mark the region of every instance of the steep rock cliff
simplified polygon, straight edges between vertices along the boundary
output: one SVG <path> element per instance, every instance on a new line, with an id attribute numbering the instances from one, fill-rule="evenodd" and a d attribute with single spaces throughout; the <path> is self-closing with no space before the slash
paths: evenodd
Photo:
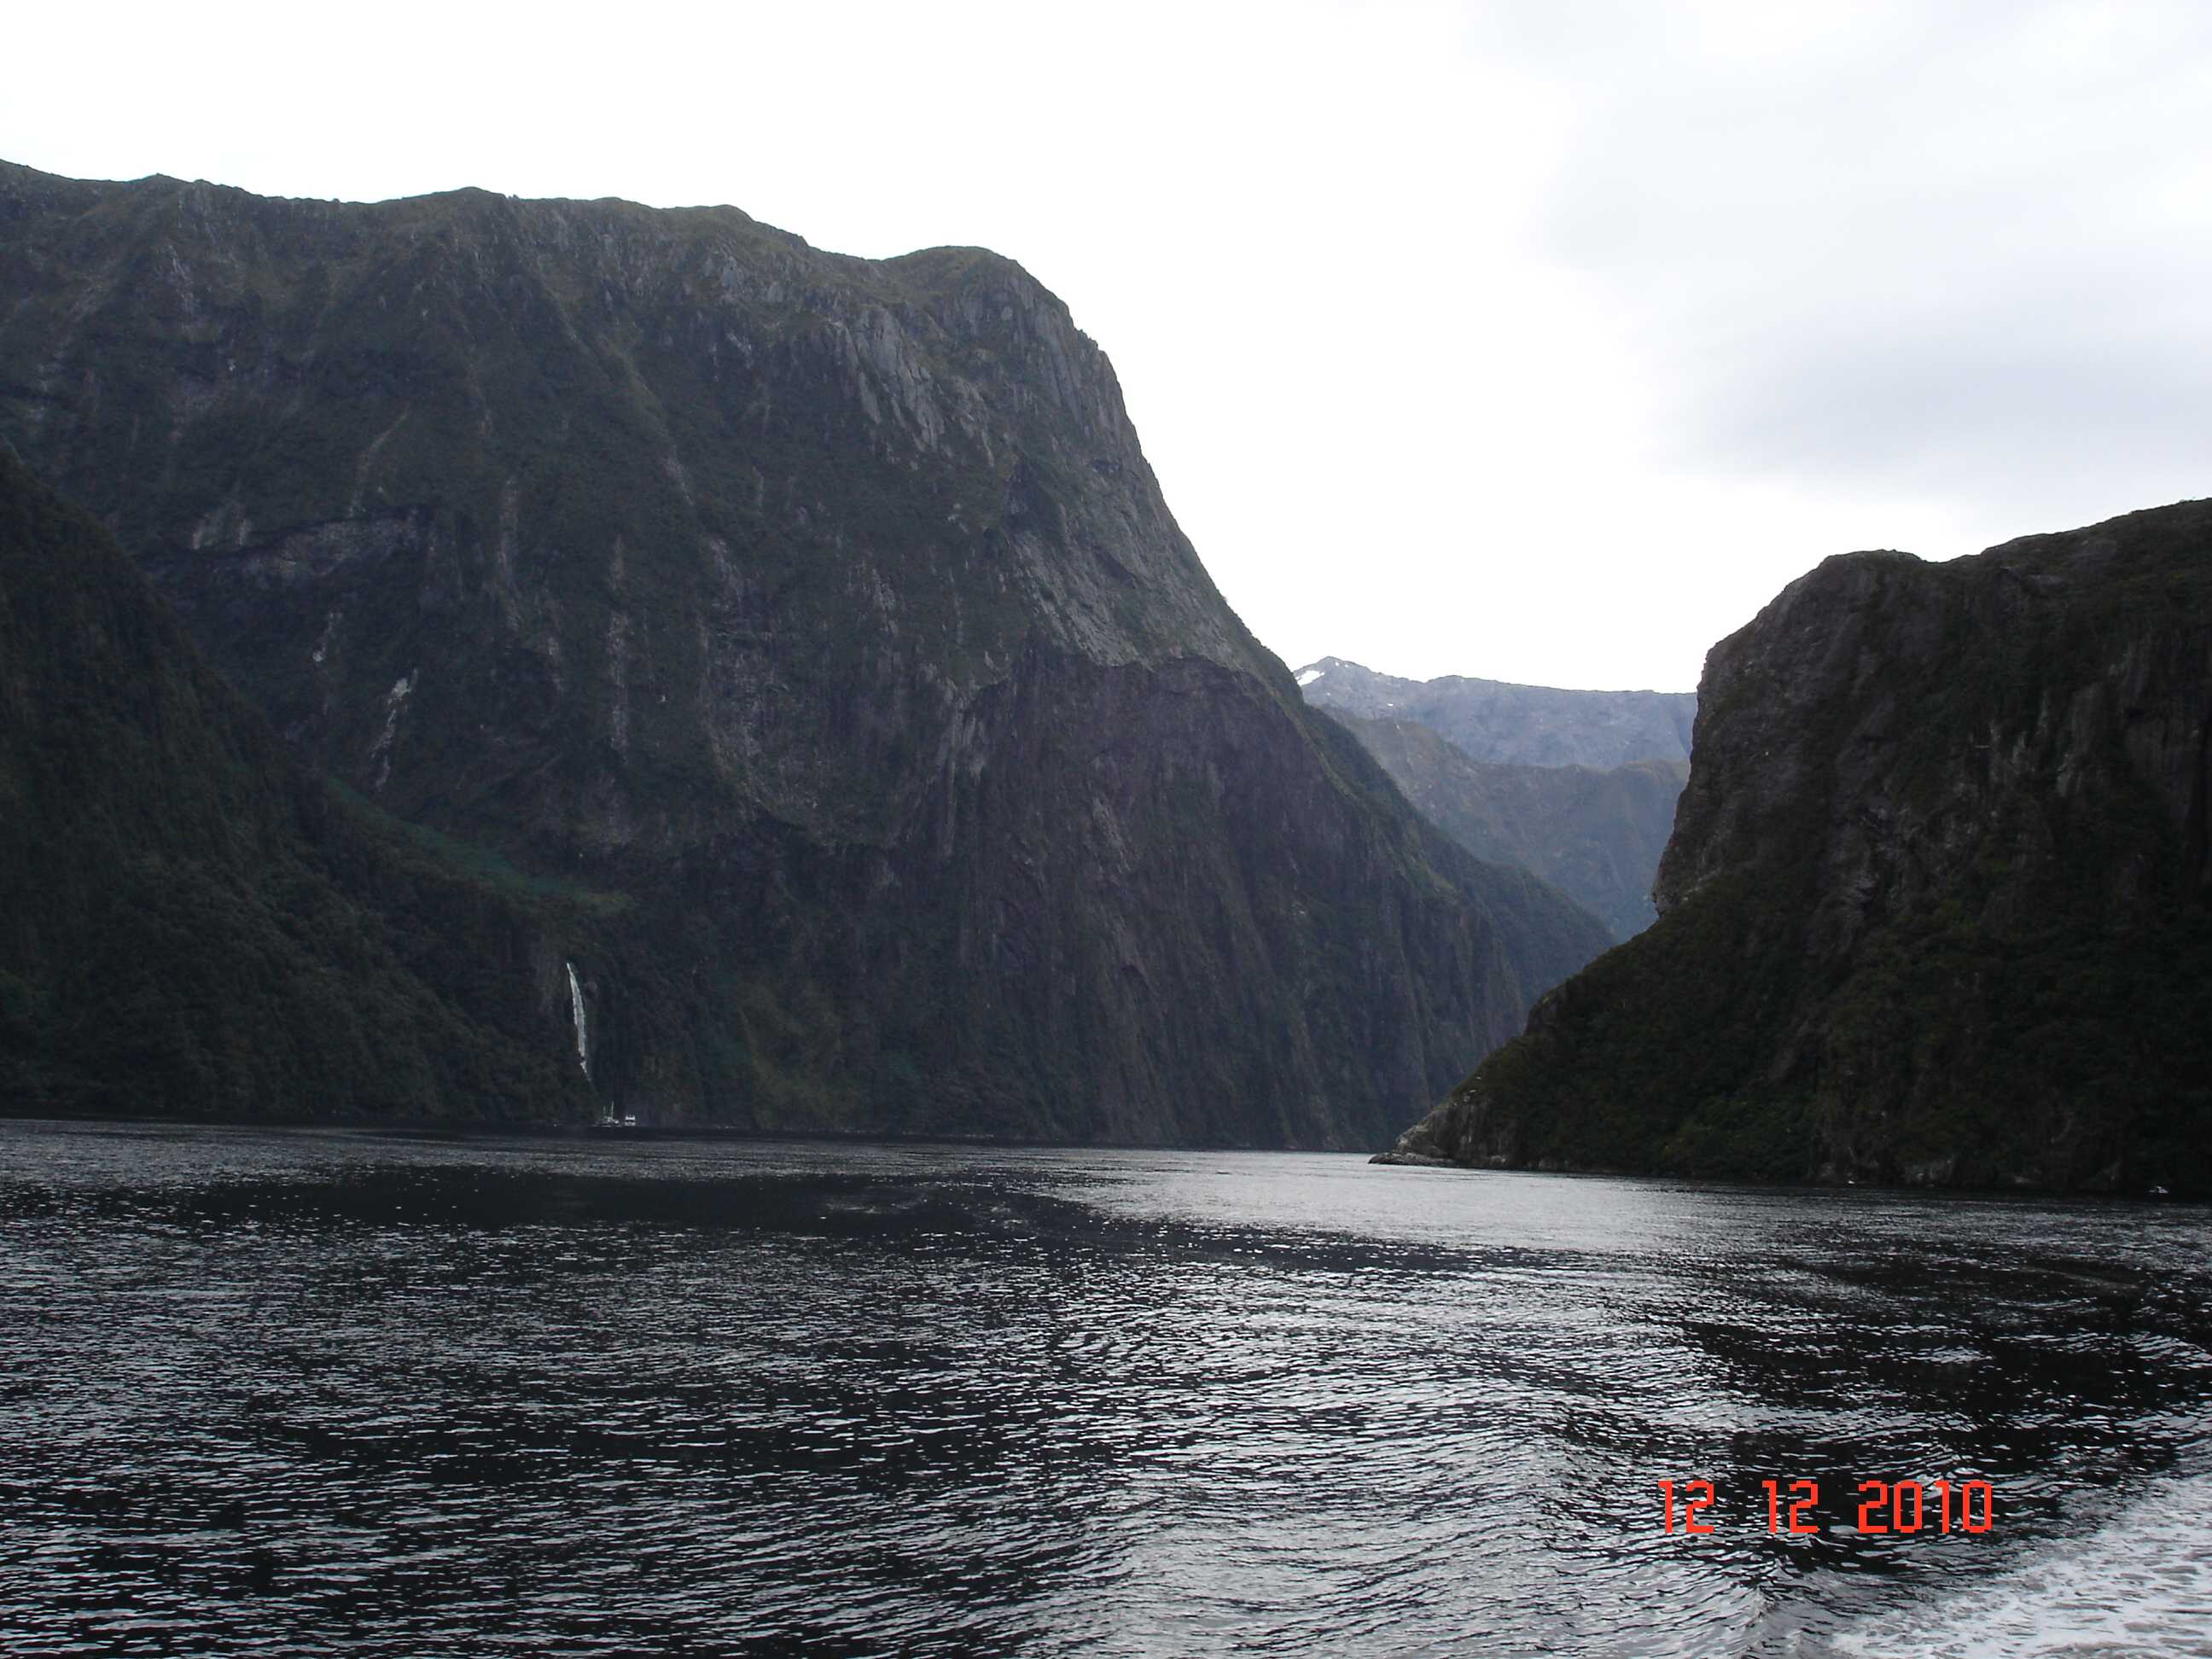
<path id="1" fill-rule="evenodd" d="M 1103 355 L 1018 265 L 979 249 L 937 249 L 878 263 L 822 253 L 730 208 L 655 211 L 621 203 L 520 202 L 478 191 L 370 205 L 275 200 L 161 179 L 102 185 L 0 168 L 0 435 L 107 523 L 295 753 L 391 811 L 521 868 L 624 894 L 635 948 L 586 967 L 603 1007 L 602 1091 L 654 1121 L 1323 1145 L 1370 1138 L 1517 1026 L 1529 1000 L 1603 942 L 1589 919 L 1533 882 L 1483 866 L 1415 822 L 1358 748 L 1305 710 L 1289 677 L 1224 606 L 1166 508 Z"/>
<path id="2" fill-rule="evenodd" d="M 0 449 L 0 1110 L 305 1117 L 582 1118 L 593 1109 L 564 970 L 568 954 L 596 939 L 587 902 L 523 899 L 450 866 L 346 803 L 289 760 L 264 721 L 210 670 L 166 605 L 94 521 L 54 495 Z"/>
<path id="3" fill-rule="evenodd" d="M 2072 533 L 2029 538 L 1944 565 L 1887 552 L 1833 557 L 1799 580 L 1707 657 L 1691 774 L 1658 877 L 1659 922 L 1541 1000 L 1527 1028 L 1398 1143 L 1400 1153 L 1470 1163 L 1982 1186 L 2212 1191 L 2212 866 L 2207 856 L 2208 732 L 2212 732 L 2212 502 L 2137 513 Z"/>

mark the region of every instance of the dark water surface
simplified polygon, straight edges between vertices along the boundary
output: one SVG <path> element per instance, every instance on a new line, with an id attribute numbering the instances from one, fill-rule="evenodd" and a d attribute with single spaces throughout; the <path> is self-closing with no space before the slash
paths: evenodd
<path id="1" fill-rule="evenodd" d="M 353 1134 L 0 1123 L 0 1633 L 9 1654 L 2212 1654 L 2212 1223 L 2173 1207 L 1716 1190 L 1662 1183 L 1377 1169 L 1346 1158 L 680 1143 L 445 1142 Z M 1862 1480 L 1926 1483 L 1923 1531 L 1864 1536 L 1855 1527 Z M 1819 1482 L 1816 1534 L 1770 1534 L 1764 1480 Z M 1711 1535 L 1665 1532 L 1662 1480 L 1713 1483 Z M 1990 1530 L 1938 1529 L 1936 1480 L 1992 1486 Z"/>

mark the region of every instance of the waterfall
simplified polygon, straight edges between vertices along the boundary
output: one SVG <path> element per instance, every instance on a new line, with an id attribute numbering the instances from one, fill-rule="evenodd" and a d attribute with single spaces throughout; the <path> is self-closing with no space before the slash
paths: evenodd
<path id="1" fill-rule="evenodd" d="M 571 996 L 572 1012 L 579 1062 L 586 1077 L 590 1076 L 587 1042 L 586 1013 L 580 985 L 572 963 L 564 962 Z"/>

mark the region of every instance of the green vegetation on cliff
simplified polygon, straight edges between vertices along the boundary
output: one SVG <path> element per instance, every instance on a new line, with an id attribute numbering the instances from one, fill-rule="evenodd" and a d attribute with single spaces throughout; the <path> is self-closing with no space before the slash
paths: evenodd
<path id="1" fill-rule="evenodd" d="M 581 934 L 588 895 L 526 908 L 352 809 L 287 758 L 264 722 L 213 674 L 163 603 L 96 522 L 43 487 L 12 457 L 0 451 L 0 1098 L 9 1110 L 304 1117 L 581 1118 L 592 1097 L 575 1058 L 559 939 Z"/>
<path id="2" fill-rule="evenodd" d="M 1146 464 L 1109 362 L 1057 300 L 1011 260 L 969 248 L 873 262 L 825 253 L 728 207 L 662 212 L 619 202 L 520 202 L 477 191 L 372 205 L 276 200 L 162 178 L 99 185 L 0 167 L 0 437 L 107 526 L 294 757 L 410 826 L 410 845 L 520 905 L 566 904 L 593 928 L 588 969 L 599 1097 L 655 1123 L 1312 1146 L 1370 1145 L 1519 1026 L 1531 1001 L 1606 942 L 1595 921 L 1534 881 L 1480 864 L 1420 822 L 1222 603 Z M 621 897 L 618 915 L 562 896 L 568 884 Z"/>
<path id="3" fill-rule="evenodd" d="M 2191 501 L 1936 566 L 1892 553 L 1832 558 L 1708 657 L 1691 778 L 1659 876 L 1660 921 L 1542 1000 L 1523 1036 L 1498 1050 L 1401 1144 L 1401 1151 L 1474 1164 L 1654 1171 L 1784 1181 L 1840 1180 L 2212 1193 L 2212 877 L 2206 849 L 2208 726 L 2212 726 L 2212 504 Z"/>

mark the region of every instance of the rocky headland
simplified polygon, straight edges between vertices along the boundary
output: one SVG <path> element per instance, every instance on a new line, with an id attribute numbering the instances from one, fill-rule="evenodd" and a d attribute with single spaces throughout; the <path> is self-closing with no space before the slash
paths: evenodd
<path id="1" fill-rule="evenodd" d="M 1893 551 L 1838 556 L 1799 580 L 1706 659 L 1690 776 L 1657 877 L 1658 921 L 1540 1000 L 1527 1026 L 1397 1142 L 1395 1158 L 1482 1166 L 2120 1192 L 2212 1192 L 2212 869 L 2206 836 L 2212 738 L 2212 503 L 2193 501 L 1935 565 Z"/>

